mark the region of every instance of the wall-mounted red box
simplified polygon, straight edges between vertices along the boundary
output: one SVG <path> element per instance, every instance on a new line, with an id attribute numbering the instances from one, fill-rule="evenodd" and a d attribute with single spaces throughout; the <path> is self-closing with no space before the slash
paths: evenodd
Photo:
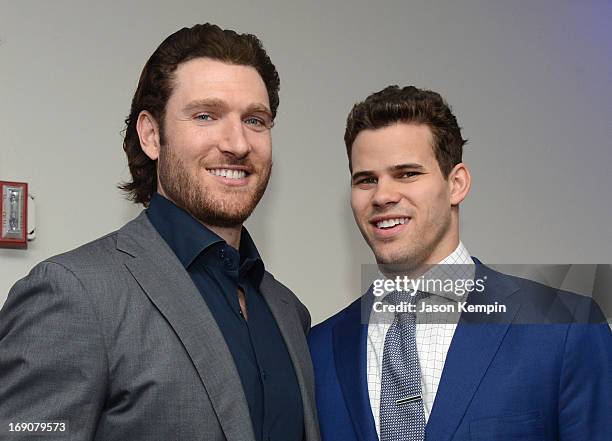
<path id="1" fill-rule="evenodd" d="M 0 231 L 0 247 L 5 248 L 27 248 L 27 217 L 28 187 L 27 183 L 0 181 L 0 218 L 1 222 Z"/>

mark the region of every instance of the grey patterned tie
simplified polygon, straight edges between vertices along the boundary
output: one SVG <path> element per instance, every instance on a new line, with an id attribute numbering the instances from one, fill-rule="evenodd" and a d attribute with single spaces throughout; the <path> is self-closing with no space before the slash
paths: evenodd
<path id="1" fill-rule="evenodd" d="M 395 318 L 386 335 L 383 353 L 381 395 L 380 422 L 380 429 L 381 441 L 424 441 L 425 417 L 422 398 L 420 369 L 416 344 L 416 314 L 407 312 L 395 313 Z M 415 303 L 429 294 L 418 292 L 414 297 L 405 292 L 393 292 L 386 297 L 385 302 L 397 305 L 401 302 Z"/>

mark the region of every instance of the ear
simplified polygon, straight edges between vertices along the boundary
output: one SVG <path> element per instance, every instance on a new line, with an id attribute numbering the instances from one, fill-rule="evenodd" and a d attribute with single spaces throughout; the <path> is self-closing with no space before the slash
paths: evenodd
<path id="1" fill-rule="evenodd" d="M 450 193 L 450 201 L 453 206 L 459 205 L 468 195 L 471 185 L 471 175 L 467 167 L 464 163 L 459 163 L 450 171 L 448 178 Z"/>
<path id="2" fill-rule="evenodd" d="M 149 158 L 154 161 L 158 159 L 160 152 L 160 144 L 159 127 L 154 117 L 147 111 L 143 109 L 138 116 L 136 127 L 142 149 Z"/>

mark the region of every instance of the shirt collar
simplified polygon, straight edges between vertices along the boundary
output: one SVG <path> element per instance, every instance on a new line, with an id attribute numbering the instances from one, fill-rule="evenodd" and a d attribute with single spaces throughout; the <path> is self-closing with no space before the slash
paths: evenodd
<path id="1" fill-rule="evenodd" d="M 201 253 L 214 246 L 230 248 L 222 238 L 198 221 L 189 213 L 158 193 L 154 193 L 146 211 L 149 219 L 158 232 L 171 248 L 183 266 L 187 269 Z M 262 259 L 248 231 L 243 227 L 241 233 L 240 247 L 239 251 L 240 259 L 240 273 L 244 274 L 252 269 L 257 282 L 260 282 L 264 271 Z"/>
<path id="2" fill-rule="evenodd" d="M 469 252 L 462 242 L 460 241 L 458 245 L 454 251 L 448 256 L 438 263 L 441 265 L 446 264 L 456 264 L 473 265 L 474 263 L 471 257 Z"/>
<path id="3" fill-rule="evenodd" d="M 249 274 L 257 287 L 260 284 L 264 274 L 265 268 L 262 260 L 254 242 L 244 226 L 241 233 L 240 249 L 239 251 L 241 260 L 240 271 L 241 274 Z"/>
<path id="4" fill-rule="evenodd" d="M 465 281 L 469 280 L 473 281 L 475 277 L 475 265 L 467 249 L 461 241 L 453 252 L 424 274 L 424 278 L 432 280 L 450 280 L 454 282 L 460 280 Z M 463 297 L 456 294 L 445 290 L 430 290 L 430 293 L 451 300 L 458 301 Z"/>
<path id="5" fill-rule="evenodd" d="M 474 280 L 475 276 L 475 266 L 469 252 L 462 242 L 460 241 L 458 245 L 453 252 L 443 259 L 436 265 L 432 265 L 430 269 L 421 276 L 426 280 L 449 280 L 453 281 L 462 280 Z M 455 301 L 461 300 L 461 296 L 456 295 L 455 293 L 443 290 L 430 289 L 427 292 L 431 294 Z M 386 278 L 381 272 L 381 278 Z"/>

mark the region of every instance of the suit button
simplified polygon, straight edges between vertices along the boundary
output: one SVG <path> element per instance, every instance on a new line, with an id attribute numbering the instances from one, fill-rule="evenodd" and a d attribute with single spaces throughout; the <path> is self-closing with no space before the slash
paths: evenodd
<path id="1" fill-rule="evenodd" d="M 264 370 L 262 370 L 261 373 L 262 379 L 265 380 L 267 379 L 267 372 Z"/>

